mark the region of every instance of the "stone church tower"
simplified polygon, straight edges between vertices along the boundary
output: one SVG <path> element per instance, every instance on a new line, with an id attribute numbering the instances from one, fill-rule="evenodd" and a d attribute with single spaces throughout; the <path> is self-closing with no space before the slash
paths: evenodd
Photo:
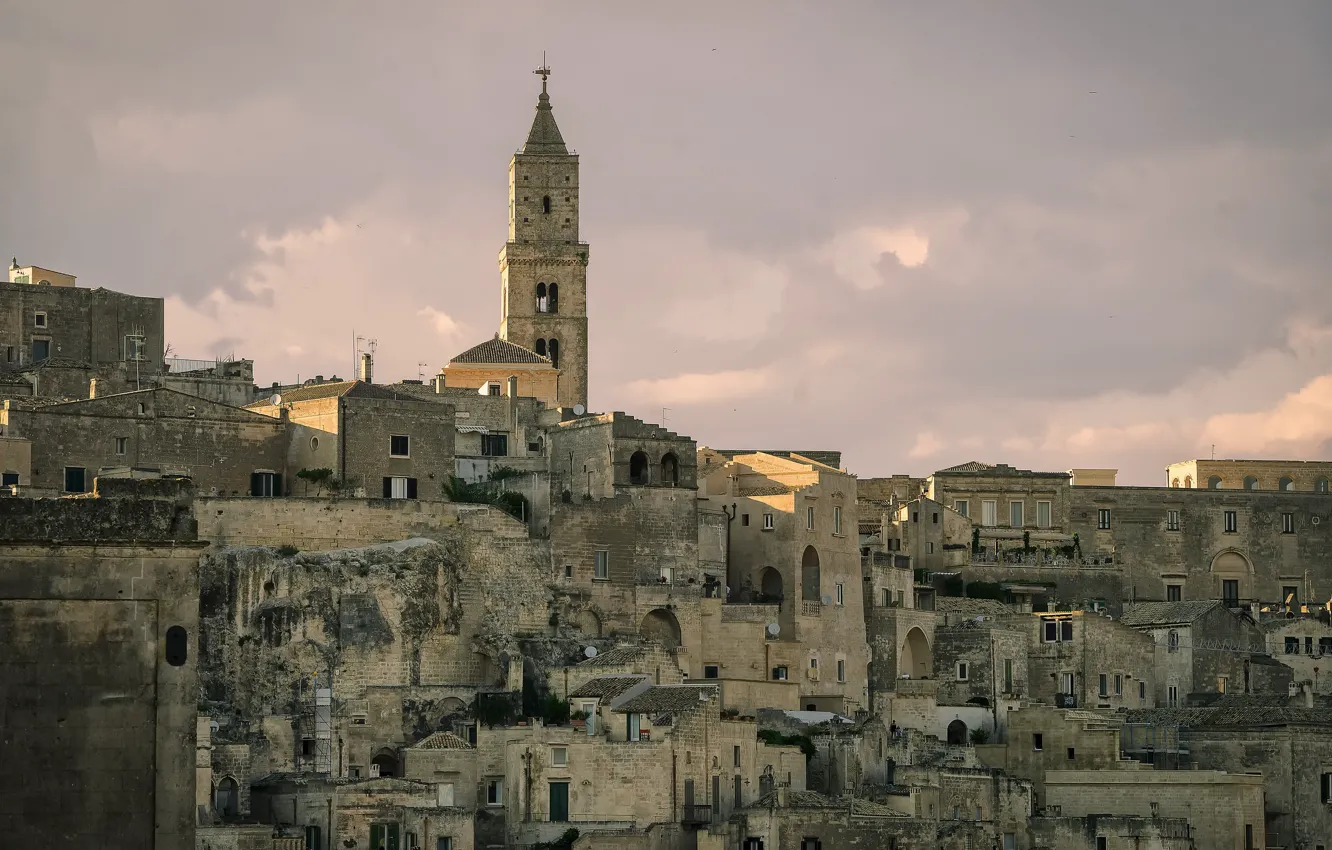
<path id="1" fill-rule="evenodd" d="M 542 90 L 527 141 L 511 160 L 509 171 L 509 239 L 499 255 L 502 283 L 502 315 L 499 337 L 549 358 L 560 371 L 557 396 L 559 406 L 588 405 L 588 333 L 586 271 L 589 247 L 579 240 L 579 158 L 567 148 L 554 118 L 547 89 L 548 67 L 537 70 L 542 77 Z"/>

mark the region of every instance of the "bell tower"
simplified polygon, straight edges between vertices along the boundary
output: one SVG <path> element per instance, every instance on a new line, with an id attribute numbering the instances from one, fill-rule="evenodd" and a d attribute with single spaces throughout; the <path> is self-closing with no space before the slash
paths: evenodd
<path id="1" fill-rule="evenodd" d="M 547 89 L 550 69 L 544 64 L 534 72 L 541 76 L 542 86 L 529 136 L 509 164 L 509 237 L 498 258 L 502 277 L 501 338 L 546 356 L 559 371 L 557 399 L 559 406 L 588 405 L 588 331 L 586 272 L 590 247 L 579 238 L 579 166 L 577 154 L 568 150 L 554 118 Z"/>

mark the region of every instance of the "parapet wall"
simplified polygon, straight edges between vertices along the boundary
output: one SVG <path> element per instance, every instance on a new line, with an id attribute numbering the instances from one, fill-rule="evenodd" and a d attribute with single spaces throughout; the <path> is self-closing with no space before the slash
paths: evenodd
<path id="1" fill-rule="evenodd" d="M 189 482 L 169 479 L 96 479 L 92 495 L 48 499 L 0 498 L 0 542 L 13 543 L 27 542 L 56 544 L 129 542 L 138 543 L 192 543 L 198 539 L 197 526 L 191 507 L 193 488 Z"/>

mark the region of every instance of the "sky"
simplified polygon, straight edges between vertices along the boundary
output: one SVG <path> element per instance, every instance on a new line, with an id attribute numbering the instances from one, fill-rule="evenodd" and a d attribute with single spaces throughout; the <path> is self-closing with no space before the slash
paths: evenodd
<path id="1" fill-rule="evenodd" d="M 435 0 L 235 0 L 231 2 L 0 0 L 0 249 L 26 263 L 77 274 L 80 284 L 166 298 L 170 354 L 201 359 L 231 355 L 255 360 L 258 383 L 351 373 L 354 336 L 377 339 L 377 380 L 426 377 L 499 326 L 498 254 L 507 233 L 507 162 L 529 130 L 545 51 L 555 118 L 581 162 L 581 238 L 589 242 L 590 408 L 627 411 L 717 448 L 834 449 L 857 475 L 924 474 L 971 459 L 1045 470 L 1117 467 L 1121 484 L 1163 485 L 1166 463 L 1193 457 L 1332 459 L 1332 3 L 1210 0 L 852 2 L 440 3 Z"/>

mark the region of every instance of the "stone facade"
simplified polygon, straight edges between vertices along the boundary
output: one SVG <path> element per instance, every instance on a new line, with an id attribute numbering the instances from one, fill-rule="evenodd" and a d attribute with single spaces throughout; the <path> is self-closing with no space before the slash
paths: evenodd
<path id="1" fill-rule="evenodd" d="M 1104 616 L 1078 611 L 1029 614 L 1028 677 L 1028 698 L 1063 707 L 1132 708 L 1151 707 L 1159 699 L 1158 672 L 1155 655 L 1156 646 L 1151 637 Z"/>
<path id="2" fill-rule="evenodd" d="M 1228 460 L 1210 460 L 1196 459 L 1169 465 L 1166 470 L 1166 485 L 1172 488 L 1223 489 L 1329 492 L 1329 480 L 1332 476 L 1332 462 L 1322 461 Z"/>

